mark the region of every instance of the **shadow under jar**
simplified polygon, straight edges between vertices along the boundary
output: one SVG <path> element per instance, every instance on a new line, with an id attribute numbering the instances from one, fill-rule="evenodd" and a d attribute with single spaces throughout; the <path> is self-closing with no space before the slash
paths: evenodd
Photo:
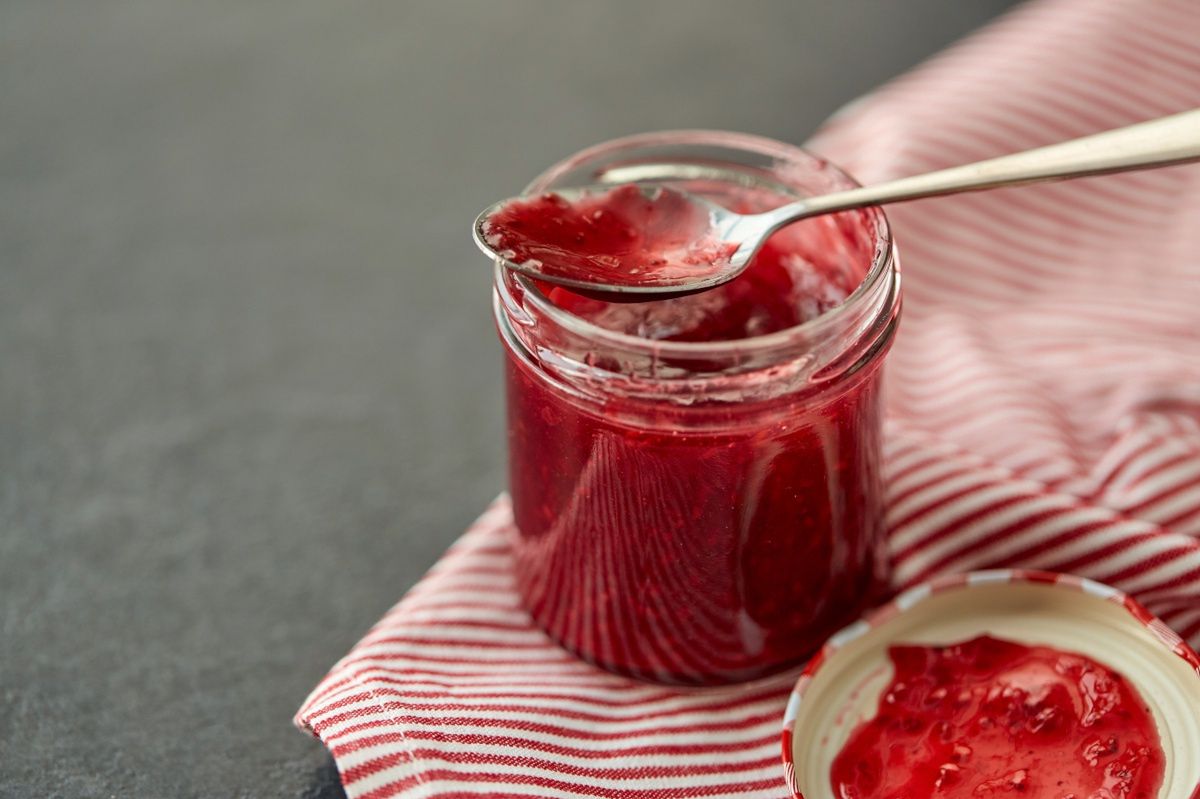
<path id="1" fill-rule="evenodd" d="M 877 208 L 807 219 L 776 232 L 743 275 L 723 287 L 688 297 L 641 303 L 607 303 L 496 268 L 494 309 L 506 356 L 509 463 L 518 587 L 535 621 L 563 646 L 592 663 L 617 672 L 671 683 L 713 683 L 749 679 L 800 661 L 882 595 L 887 576 L 880 473 L 880 366 L 893 336 L 899 312 L 899 273 L 886 218 Z M 530 185 L 527 194 L 573 185 L 661 178 L 663 166 L 688 172 L 675 185 L 744 212 L 767 210 L 797 197 L 855 186 L 843 172 L 800 149 L 771 140 L 739 134 L 695 131 L 648 134 L 601 144 L 555 165 Z"/>

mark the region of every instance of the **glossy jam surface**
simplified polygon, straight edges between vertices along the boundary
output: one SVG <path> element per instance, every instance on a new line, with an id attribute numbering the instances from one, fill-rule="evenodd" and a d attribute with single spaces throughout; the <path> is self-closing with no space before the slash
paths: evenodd
<path id="1" fill-rule="evenodd" d="M 667 188 L 643 189 L 629 184 L 570 200 L 552 192 L 504 203 L 485 223 L 484 236 L 489 246 L 508 260 L 529 266 L 548 278 L 560 278 L 588 284 L 627 286 L 672 285 L 679 281 L 702 279 L 726 269 L 737 246 L 718 239 L 710 228 L 709 213 L 682 194 Z"/>
<path id="2" fill-rule="evenodd" d="M 830 778 L 838 799 L 981 799 L 1007 797 L 1030 799 L 1154 799 L 1164 776 L 1164 757 L 1152 715 L 1132 685 L 1120 674 L 1083 655 L 983 636 L 947 647 L 904 645 L 889 648 L 895 674 L 880 699 L 877 716 L 858 726 L 834 761 Z"/>
<path id="3" fill-rule="evenodd" d="M 622 373 L 621 355 L 586 357 L 596 367 L 574 387 L 549 376 L 561 357 L 548 333 L 536 361 L 509 348 L 507 370 L 510 487 L 516 524 L 517 579 L 527 607 L 548 634 L 587 660 L 620 672 L 664 681 L 706 683 L 750 678 L 798 661 L 813 652 L 827 635 L 877 600 L 886 577 L 879 468 L 880 406 L 877 360 L 819 388 L 777 385 L 806 354 L 803 347 L 773 368 L 722 379 L 722 395 L 680 393 L 693 373 L 664 357 L 658 367 L 679 377 L 662 383 Z M 738 340 L 791 327 L 836 307 L 861 281 L 874 255 L 873 230 L 854 214 L 800 223 L 777 233 L 743 276 L 714 291 L 660 302 L 612 305 L 557 288 L 543 288 L 557 307 L 608 329 L 659 341 L 704 342 Z M 785 201 L 778 197 L 721 197 L 717 199 L 748 207 Z"/>
<path id="4" fill-rule="evenodd" d="M 546 283 L 541 286 L 554 304 L 601 327 L 639 337 L 660 340 L 698 342 L 737 340 L 772 333 L 807 322 L 840 305 L 862 281 L 873 254 L 859 233 L 869 223 L 866 215 L 858 211 L 794 224 L 779 231 L 766 240 L 742 276 L 707 291 L 666 300 L 632 303 L 610 303 Z M 778 194 L 745 191 L 714 195 L 713 199 L 740 213 L 758 213 L 788 201 Z"/>

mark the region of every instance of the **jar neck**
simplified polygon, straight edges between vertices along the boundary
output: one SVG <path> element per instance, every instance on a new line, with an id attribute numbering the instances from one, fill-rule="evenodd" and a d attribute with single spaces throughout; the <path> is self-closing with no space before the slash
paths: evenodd
<path id="1" fill-rule="evenodd" d="M 699 343 L 664 341 L 636 337 L 599 327 L 555 306 L 529 279 L 496 265 L 493 306 L 500 335 L 513 355 L 567 392 L 602 400 L 615 394 L 688 404 L 699 402 L 744 402 L 809 392 L 830 391 L 872 366 L 891 345 L 900 307 L 900 276 L 892 243 L 884 239 L 876 261 L 863 283 L 839 306 L 806 323 L 767 335 L 737 340 Z"/>

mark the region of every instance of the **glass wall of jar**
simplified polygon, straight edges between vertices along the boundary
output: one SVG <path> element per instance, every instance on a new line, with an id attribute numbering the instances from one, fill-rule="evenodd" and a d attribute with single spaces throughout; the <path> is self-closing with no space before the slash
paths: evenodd
<path id="1" fill-rule="evenodd" d="M 506 358 L 509 467 L 518 587 L 533 618 L 558 642 L 587 660 L 620 673 L 669 682 L 706 683 L 748 679 L 799 661 L 879 597 L 887 578 L 880 478 L 880 366 L 894 334 L 900 305 L 898 267 L 885 216 L 876 208 L 805 220 L 775 233 L 746 274 L 721 289 L 652 303 L 606 303 L 496 268 L 494 307 Z M 856 185 L 847 175 L 817 157 L 785 144 L 747 135 L 698 131 L 649 134 L 598 145 L 549 169 L 529 186 L 527 194 L 573 185 L 672 178 L 671 183 L 742 211 L 765 210 L 798 197 Z"/>

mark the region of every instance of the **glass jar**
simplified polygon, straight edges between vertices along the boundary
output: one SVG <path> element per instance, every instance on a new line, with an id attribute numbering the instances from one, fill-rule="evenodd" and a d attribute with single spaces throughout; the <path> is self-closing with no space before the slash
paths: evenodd
<path id="1" fill-rule="evenodd" d="M 719 341 L 666 341 L 601 325 L 552 301 L 550 288 L 499 266 L 495 273 L 494 310 L 506 357 L 509 462 L 518 588 L 531 615 L 556 641 L 585 659 L 612 671 L 665 682 L 708 683 L 748 679 L 800 661 L 815 651 L 826 636 L 879 598 L 887 578 L 880 476 L 880 365 L 893 337 L 899 310 L 899 272 L 886 218 L 875 208 L 796 223 L 808 226 L 797 239 L 806 259 L 855 275 L 844 302 L 806 322 L 762 335 Z M 774 205 L 798 197 L 857 185 L 837 168 L 795 147 L 749 135 L 695 131 L 642 135 L 605 143 L 560 162 L 530 184 L 527 194 L 573 185 L 662 178 L 664 165 L 689 176 L 672 184 L 716 198 L 747 191 L 768 193 Z"/>

